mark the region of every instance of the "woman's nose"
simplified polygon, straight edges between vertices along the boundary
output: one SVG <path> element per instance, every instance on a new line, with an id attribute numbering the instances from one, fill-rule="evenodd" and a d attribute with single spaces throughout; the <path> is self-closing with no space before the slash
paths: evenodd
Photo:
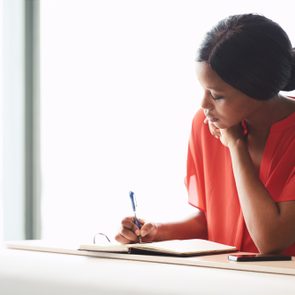
<path id="1" fill-rule="evenodd" d="M 209 96 L 206 92 L 203 95 L 203 97 L 201 101 L 201 108 L 206 109 L 211 109 L 212 107 L 212 102 L 210 98 L 210 94 Z"/>

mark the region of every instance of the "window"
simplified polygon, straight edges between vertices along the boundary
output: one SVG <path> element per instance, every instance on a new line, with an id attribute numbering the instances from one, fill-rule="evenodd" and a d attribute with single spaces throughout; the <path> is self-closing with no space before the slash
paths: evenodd
<path id="1" fill-rule="evenodd" d="M 0 142 L 0 193 L 0 246 L 3 239 L 3 203 L 2 205 L 3 199 L 2 200 L 3 192 L 3 174 L 2 176 L 3 171 L 2 166 L 3 168 L 3 158 L 2 160 L 3 154 L 3 121 L 2 117 L 3 111 L 3 89 L 2 84 L 3 80 L 2 76 L 3 70 L 3 65 L 2 61 L 3 55 L 2 48 L 2 39 L 3 41 L 2 31 L 3 29 L 2 22 L 0 22 L 0 115 L 1 113 L 0 118 L 1 118 L 0 123 L 0 135 L 1 133 Z M 0 14 L 2 20 L 3 12 L 3 5 L 2 0 L 0 0 Z"/>
<path id="2" fill-rule="evenodd" d="M 191 210 L 187 204 L 184 182 L 187 146 L 191 120 L 198 107 L 198 88 L 194 71 L 194 57 L 197 46 L 206 31 L 219 19 L 233 13 L 259 12 L 279 22 L 295 43 L 293 24 L 293 13 L 284 6 L 266 1 L 229 1 L 201 3 L 197 1 L 148 1 L 128 0 L 124 1 L 72 0 L 42 0 L 41 4 L 40 17 L 41 55 L 41 108 L 40 112 L 42 199 L 42 238 L 91 239 L 93 234 L 98 231 L 115 232 L 119 226 L 121 217 L 132 214 L 128 194 L 131 189 L 136 193 L 140 216 L 157 221 L 170 219 L 185 214 Z"/>

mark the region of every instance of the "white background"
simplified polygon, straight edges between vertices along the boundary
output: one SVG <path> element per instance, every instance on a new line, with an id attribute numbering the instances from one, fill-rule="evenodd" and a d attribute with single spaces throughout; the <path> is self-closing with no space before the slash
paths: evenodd
<path id="1" fill-rule="evenodd" d="M 288 2 L 250 1 L 177 1 L 151 0 L 147 1 L 131 0 L 122 1 L 108 0 L 42 0 L 41 5 L 41 130 L 42 238 L 89 240 L 95 232 L 102 231 L 113 235 L 118 228 L 122 217 L 132 214 L 130 201 L 128 196 L 129 190 L 134 190 L 137 197 L 139 216 L 156 221 L 172 220 L 192 211 L 187 202 L 187 195 L 184 184 L 187 146 L 192 118 L 199 106 L 200 90 L 194 71 L 194 59 L 197 48 L 205 33 L 219 20 L 231 14 L 251 12 L 261 13 L 278 22 L 287 31 L 294 45 L 294 16 Z"/>
<path id="2" fill-rule="evenodd" d="M 2 44 L 2 30 L 3 32 L 2 20 L 0 23 L 0 131 L 4 130 L 3 129 L 3 96 L 2 98 L 3 92 L 2 81 L 3 81 L 2 77 L 3 71 L 3 66 L 2 57 L 3 57 L 2 53 L 3 49 Z M 2 197 L 2 189 L 3 185 L 2 183 L 3 175 L 2 176 L 3 170 L 4 169 L 0 168 L 0 247 L 3 241 L 3 226 Z M 0 138 L 0 167 L 3 167 L 2 154 L 3 156 L 3 137 L 1 133 Z M 3 7 L 3 3 L 2 0 L 0 0 L 0 16 L 2 16 Z"/>

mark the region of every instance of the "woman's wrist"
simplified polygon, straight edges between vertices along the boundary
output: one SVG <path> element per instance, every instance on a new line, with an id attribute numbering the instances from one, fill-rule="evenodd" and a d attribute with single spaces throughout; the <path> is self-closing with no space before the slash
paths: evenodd
<path id="1" fill-rule="evenodd" d="M 167 228 L 165 231 L 165 225 L 162 223 L 154 223 L 155 229 L 156 234 L 155 232 L 154 242 L 155 241 L 162 241 L 168 239 L 166 238 L 165 237 L 165 232 L 167 235 Z"/>
<path id="2" fill-rule="evenodd" d="M 229 141 L 228 148 L 229 148 L 231 152 L 232 151 L 236 149 L 241 150 L 239 149 L 243 149 L 245 148 L 246 150 L 246 143 L 244 139 L 242 138 L 238 138 L 234 140 L 230 142 Z"/>

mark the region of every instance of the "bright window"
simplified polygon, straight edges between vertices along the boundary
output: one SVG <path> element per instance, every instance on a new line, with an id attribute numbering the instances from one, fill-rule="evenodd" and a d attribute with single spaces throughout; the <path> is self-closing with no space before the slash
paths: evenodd
<path id="1" fill-rule="evenodd" d="M 192 210 L 187 203 L 187 196 L 184 184 L 187 146 L 191 120 L 198 107 L 200 94 L 194 71 L 194 58 L 197 47 L 205 32 L 220 19 L 233 13 L 259 12 L 279 22 L 295 42 L 293 24 L 294 14 L 284 6 L 267 1 L 216 1 L 216 3 L 195 1 L 140 1 L 136 0 L 114 1 L 85 0 L 81 1 L 67 0 L 42 0 L 41 5 L 41 153 L 42 191 L 42 238 L 90 239 L 95 232 L 102 231 L 113 233 L 118 229 L 121 218 L 132 213 L 128 196 L 129 190 L 135 190 L 140 216 L 157 221 L 172 219 L 183 215 Z"/>
<path id="2" fill-rule="evenodd" d="M 0 22 L 0 135 L 1 133 L 0 140 L 0 192 L 0 246 L 3 240 L 3 187 L 3 156 L 3 86 L 2 88 L 3 79 L 2 75 L 3 71 L 3 65 L 2 61 L 3 57 L 3 44 L 2 46 L 3 34 L 2 36 L 3 29 L 2 22 Z M 2 0 L 0 0 L 0 17 L 2 20 L 3 14 L 3 4 Z"/>

